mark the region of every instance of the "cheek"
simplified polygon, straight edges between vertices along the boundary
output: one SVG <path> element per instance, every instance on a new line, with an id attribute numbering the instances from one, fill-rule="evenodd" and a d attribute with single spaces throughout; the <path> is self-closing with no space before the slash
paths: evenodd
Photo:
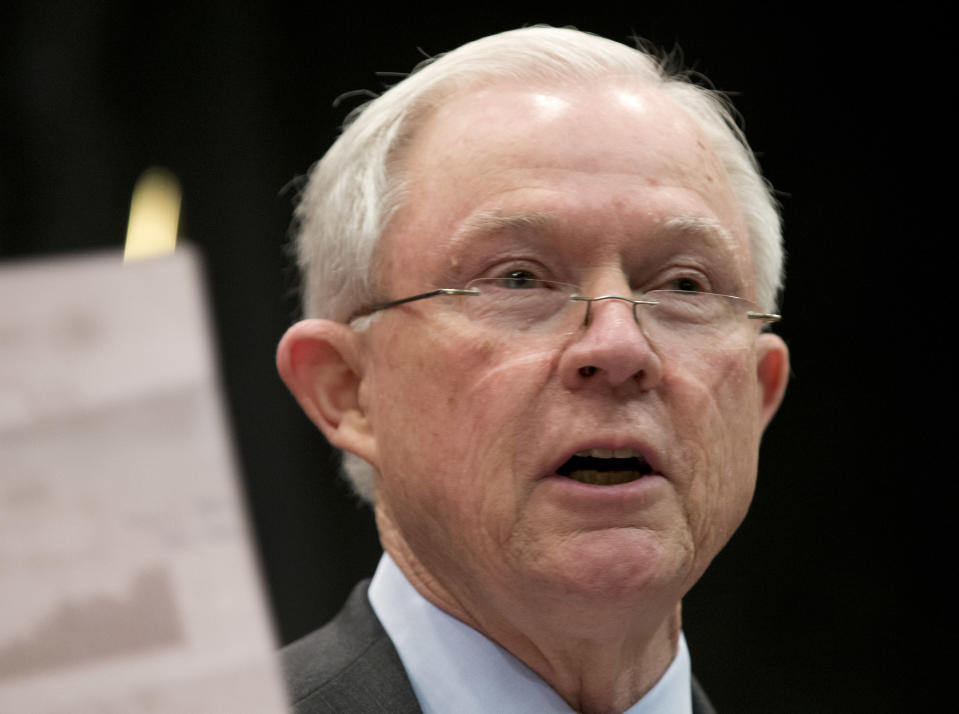
<path id="1" fill-rule="evenodd" d="M 454 319 L 447 323 L 437 320 L 425 329 L 387 333 L 382 344 L 374 346 L 372 353 L 376 355 L 370 375 L 371 412 L 374 429 L 382 433 L 390 433 L 391 428 L 406 426 L 400 433 L 412 438 L 420 438 L 421 431 L 429 439 L 463 433 L 467 435 L 506 424 L 522 427 L 522 413 L 530 409 L 530 399 L 547 381 L 557 357 L 555 349 L 529 350 L 529 344 L 519 349 L 510 338 L 501 334 L 479 331 Z M 408 428 L 412 422 L 417 426 L 416 430 Z"/>
<path id="2" fill-rule="evenodd" d="M 388 427 L 398 415 L 416 414 L 427 421 L 416 424 L 429 424 L 433 421 L 443 422 L 443 415 L 462 408 L 462 396 L 474 374 L 483 372 L 492 358 L 495 346 L 490 340 L 467 340 L 462 330 L 444 330 L 441 321 L 424 319 L 405 319 L 404 329 L 384 329 L 373 339 L 370 351 L 374 356 L 368 375 L 370 385 L 372 417 Z"/>
<path id="3" fill-rule="evenodd" d="M 664 379 L 674 394 L 676 404 L 682 405 L 676 420 L 676 443 L 680 444 L 685 480 L 684 504 L 697 550 L 710 559 L 721 549 L 746 515 L 755 487 L 760 429 L 758 409 L 757 378 L 747 353 L 711 353 L 679 366 Z"/>
<path id="4" fill-rule="evenodd" d="M 532 354 L 510 348 L 509 342 L 500 337 L 435 328 L 425 333 L 396 335 L 373 353 L 378 355 L 369 374 L 371 424 L 376 435 L 381 494 L 390 501 L 410 540 L 417 540 L 413 528 L 426 540 L 432 531 L 450 532 L 451 521 L 468 541 L 474 534 L 488 541 L 501 542 L 508 538 L 522 497 L 522 483 L 514 477 L 520 469 L 527 428 L 535 426 L 530 416 L 536 392 L 548 378 L 550 359 L 546 352 Z"/>

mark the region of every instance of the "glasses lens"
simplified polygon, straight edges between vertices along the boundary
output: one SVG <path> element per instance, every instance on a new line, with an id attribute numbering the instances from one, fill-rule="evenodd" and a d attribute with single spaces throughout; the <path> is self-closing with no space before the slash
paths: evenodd
<path id="1" fill-rule="evenodd" d="M 549 281 L 512 277 L 478 279 L 469 283 L 468 288 L 480 290 L 480 295 L 465 297 L 462 302 L 463 308 L 471 320 L 494 327 L 522 332 L 531 331 L 547 331 L 553 328 L 558 317 L 570 303 L 569 296 L 578 291 L 575 286 Z"/>
<path id="2" fill-rule="evenodd" d="M 704 292 L 686 291 L 672 291 L 663 290 L 647 293 L 644 298 L 657 302 L 650 311 L 651 318 L 661 322 L 672 322 L 688 325 L 711 325 L 722 323 L 736 315 L 733 304 L 738 298 Z M 740 311 L 746 313 L 745 305 Z"/>
<path id="3" fill-rule="evenodd" d="M 478 279 L 468 283 L 467 288 L 478 290 L 479 294 L 460 297 L 457 303 L 471 321 L 493 328 L 518 332 L 550 332 L 558 330 L 565 319 L 583 321 L 585 306 L 591 302 L 570 301 L 571 297 L 582 293 L 577 286 L 561 283 L 514 276 L 500 278 Z M 655 304 L 639 304 L 634 307 L 639 324 L 651 340 L 659 344 L 720 341 L 726 342 L 741 332 L 746 333 L 756 324 L 746 318 L 747 313 L 756 308 L 748 301 L 737 297 L 694 291 L 657 290 L 633 297 Z M 593 304 L 591 310 L 602 309 Z M 601 301 L 617 298 L 605 297 Z"/>
<path id="4" fill-rule="evenodd" d="M 689 291 L 661 291 L 648 292 L 643 298 L 655 301 L 655 305 L 646 306 L 642 305 L 638 308 L 640 323 L 647 327 L 656 339 L 662 341 L 727 341 L 735 335 L 749 332 L 752 326 L 746 315 L 753 305 L 748 301 L 737 297 L 710 293 Z"/>

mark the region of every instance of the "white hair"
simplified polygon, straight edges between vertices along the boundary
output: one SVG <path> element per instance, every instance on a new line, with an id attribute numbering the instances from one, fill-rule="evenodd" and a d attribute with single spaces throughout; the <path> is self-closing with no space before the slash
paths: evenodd
<path id="1" fill-rule="evenodd" d="M 776 202 L 737 123 L 725 94 L 691 83 L 687 74 L 669 72 L 664 62 L 642 50 L 573 29 L 538 26 L 505 32 L 471 42 L 419 65 L 412 74 L 374 100 L 351 113 L 339 138 L 312 170 L 295 212 L 296 222 L 295 241 L 302 283 L 304 314 L 345 322 L 361 308 L 374 302 L 374 255 L 380 236 L 403 198 L 402 153 L 429 112 L 453 94 L 505 81 L 539 84 L 579 82 L 589 84 L 615 76 L 658 88 L 696 121 L 726 171 L 746 223 L 754 265 L 757 303 L 763 311 L 774 312 L 782 284 L 783 256 L 780 220 Z M 369 502 L 373 500 L 374 471 L 365 461 L 347 453 L 343 467 L 357 493 Z"/>

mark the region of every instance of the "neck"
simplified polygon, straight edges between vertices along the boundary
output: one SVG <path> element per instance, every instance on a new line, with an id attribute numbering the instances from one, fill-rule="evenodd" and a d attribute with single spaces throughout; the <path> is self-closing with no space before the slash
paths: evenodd
<path id="1" fill-rule="evenodd" d="M 622 713 L 644 696 L 662 676 L 676 655 L 681 624 L 680 605 L 667 606 L 652 600 L 637 603 L 634 597 L 622 602 L 579 602 L 572 596 L 530 598 L 526 592 L 520 599 L 489 597 L 483 593 L 457 592 L 436 580 L 400 539 L 393 539 L 381 531 L 384 547 L 413 586 L 431 603 L 475 629 L 513 654 L 544 680 L 576 711 L 586 714 Z"/>
<path id="2" fill-rule="evenodd" d="M 561 625 L 556 632 L 537 632 L 531 637 L 526 633 L 504 632 L 502 638 L 493 637 L 537 673 L 577 711 L 589 714 L 607 714 L 623 712 L 642 698 L 662 676 L 676 655 L 680 628 L 680 613 L 678 605 L 673 614 L 649 632 L 623 626 L 625 621 L 617 617 L 594 617 L 595 631 L 588 636 L 564 631 Z"/>

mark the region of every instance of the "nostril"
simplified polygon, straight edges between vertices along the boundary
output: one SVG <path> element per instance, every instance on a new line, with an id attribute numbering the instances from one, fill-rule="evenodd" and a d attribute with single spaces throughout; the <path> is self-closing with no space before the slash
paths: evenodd
<path id="1" fill-rule="evenodd" d="M 586 377 L 592 377 L 597 371 L 596 367 L 591 365 L 587 365 L 579 368 L 579 372 L 581 376 Z"/>

